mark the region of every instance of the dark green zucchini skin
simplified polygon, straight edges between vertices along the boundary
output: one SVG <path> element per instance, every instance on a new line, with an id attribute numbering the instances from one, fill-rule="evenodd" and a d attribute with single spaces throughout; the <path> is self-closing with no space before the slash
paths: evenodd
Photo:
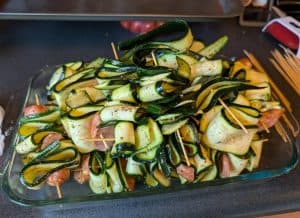
<path id="1" fill-rule="evenodd" d="M 170 21 L 147 33 L 134 38 L 120 43 L 118 45 L 119 50 L 128 50 L 145 43 L 153 41 L 156 37 L 164 35 L 168 35 L 173 32 L 182 32 L 184 36 L 186 34 L 187 34 L 189 27 L 187 23 L 187 22 L 177 19 L 179 20 Z M 174 41 L 179 39 L 177 37 Z"/>

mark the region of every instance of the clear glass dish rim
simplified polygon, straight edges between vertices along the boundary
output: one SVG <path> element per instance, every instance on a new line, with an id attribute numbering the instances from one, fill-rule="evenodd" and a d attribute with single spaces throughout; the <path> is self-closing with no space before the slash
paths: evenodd
<path id="1" fill-rule="evenodd" d="M 4 159 L 5 165 L 1 180 L 2 184 L 1 185 L 3 190 L 6 194 L 11 202 L 15 203 L 21 206 L 27 206 L 44 208 L 43 207 L 59 205 L 81 203 L 97 202 L 118 199 L 122 199 L 139 197 L 143 197 L 160 194 L 171 193 L 178 193 L 181 191 L 188 191 L 212 186 L 223 185 L 234 183 L 237 184 L 243 182 L 262 180 L 278 177 L 288 173 L 295 168 L 299 160 L 297 142 L 299 139 L 298 135 L 291 143 L 287 143 L 292 148 L 292 155 L 287 165 L 283 167 L 273 169 L 269 169 L 242 174 L 234 177 L 190 184 L 184 184 L 168 187 L 158 187 L 146 189 L 139 191 L 115 193 L 102 195 L 98 195 L 96 194 L 78 197 L 65 197 L 61 199 L 47 200 L 31 200 L 20 197 L 11 190 L 9 183 L 9 172 L 11 164 L 12 164 L 10 160 L 14 153 L 14 146 L 13 146 L 18 138 L 17 136 L 18 122 L 16 123 L 15 128 L 12 134 L 13 135 L 9 141 L 9 149 Z M 26 105 L 31 93 L 33 82 L 42 74 L 35 74 L 29 81 L 25 99 L 22 105 L 22 109 Z M 52 67 L 46 66 L 42 71 L 52 69 Z M 22 117 L 19 113 L 17 121 Z"/>

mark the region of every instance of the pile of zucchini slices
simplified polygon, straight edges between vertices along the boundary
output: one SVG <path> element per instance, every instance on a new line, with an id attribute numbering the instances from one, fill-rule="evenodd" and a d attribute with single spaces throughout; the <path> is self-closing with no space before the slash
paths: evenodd
<path id="1" fill-rule="evenodd" d="M 94 193 L 105 193 L 131 191 L 138 184 L 153 187 L 160 185 L 168 187 L 173 183 L 194 183 L 235 176 L 246 171 L 251 171 L 259 166 L 264 141 L 260 133 L 260 121 L 265 113 L 282 108 L 279 103 L 271 100 L 271 92 L 268 76 L 239 61 L 232 62 L 215 57 L 227 42 L 228 38 L 224 36 L 207 46 L 201 41 L 194 39 L 191 29 L 184 20 L 175 20 L 166 23 L 150 32 L 118 44 L 119 51 L 124 53 L 120 59 L 98 58 L 88 63 L 78 61 L 65 64 L 55 70 L 47 87 L 49 95 L 46 112 L 21 117 L 19 130 L 20 142 L 15 146 L 16 152 L 21 155 L 24 166 L 20 174 L 22 183 L 32 189 L 40 188 L 50 175 L 59 170 L 65 168 L 78 170 L 82 168 L 83 156 L 88 156 L 88 178 L 87 182 Z M 46 148 L 40 148 L 48 134 L 59 133 L 64 137 L 50 143 Z M 177 33 L 175 39 L 164 40 L 164 36 Z M 235 118 L 241 122 L 247 131 L 243 130 Z M 226 104 L 230 111 L 221 104 L 220 100 Z"/>

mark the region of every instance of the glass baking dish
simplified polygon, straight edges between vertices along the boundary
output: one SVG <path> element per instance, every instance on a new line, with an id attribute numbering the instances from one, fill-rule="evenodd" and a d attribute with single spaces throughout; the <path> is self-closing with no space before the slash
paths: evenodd
<path id="1" fill-rule="evenodd" d="M 290 172 L 296 165 L 298 161 L 298 152 L 296 144 L 296 136 L 289 130 L 288 125 L 284 122 L 280 121 L 286 132 L 285 138 L 288 142 L 284 142 L 282 137 L 272 128 L 270 133 L 265 136 L 270 140 L 264 144 L 260 167 L 251 173 L 244 173 L 235 177 L 224 179 L 217 179 L 213 181 L 182 185 L 173 181 L 171 186 L 167 188 L 163 187 L 147 188 L 143 186 L 137 187 L 135 191 L 100 195 L 95 194 L 89 189 L 88 184 L 80 185 L 71 178 L 68 182 L 64 183 L 61 187 L 63 197 L 60 200 L 57 196 L 56 188 L 45 185 L 39 190 L 30 190 L 21 184 L 19 178 L 19 173 L 23 165 L 18 154 L 14 153 L 14 144 L 18 141 L 17 132 L 18 126 L 15 118 L 11 114 L 18 114 L 20 119 L 22 109 L 26 104 L 35 104 L 35 95 L 38 94 L 41 98 L 41 103 L 46 102 L 46 86 L 53 71 L 53 68 L 47 67 L 30 80 L 28 89 L 22 106 L 12 98 L 7 108 L 8 116 L 7 114 L 5 126 L 12 125 L 11 120 L 15 121 L 15 127 L 11 134 L 7 137 L 6 142 L 7 146 L 4 155 L 5 159 L 0 166 L 2 169 L 2 187 L 4 191 L 8 196 L 11 201 L 23 206 L 44 207 L 48 207 L 60 205 L 65 206 L 77 203 L 90 205 L 93 201 L 99 203 L 104 200 L 108 200 L 144 196 L 155 194 L 160 194 L 172 192 L 178 192 L 183 190 L 190 191 L 194 189 L 203 189 L 208 186 L 223 185 L 230 183 L 238 183 L 246 181 L 250 181 L 266 179 L 276 177 Z M 287 113 L 287 118 L 293 122 L 297 122 L 293 114 Z"/>

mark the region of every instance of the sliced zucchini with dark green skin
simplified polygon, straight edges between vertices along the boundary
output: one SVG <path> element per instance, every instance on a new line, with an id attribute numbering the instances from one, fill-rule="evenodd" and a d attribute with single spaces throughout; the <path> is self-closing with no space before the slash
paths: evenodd
<path id="1" fill-rule="evenodd" d="M 186 143 L 184 142 L 183 144 L 186 151 L 188 157 L 194 157 L 198 152 L 198 145 L 190 143 Z"/>
<path id="2" fill-rule="evenodd" d="M 59 92 L 53 92 L 56 102 L 59 106 L 62 111 L 65 111 L 67 108 L 66 101 L 65 101 L 70 92 L 75 89 L 86 87 L 92 87 L 96 85 L 97 85 L 97 81 L 94 79 L 84 79 L 77 81 L 69 85 Z"/>
<path id="3" fill-rule="evenodd" d="M 218 169 L 216 165 L 215 164 L 213 165 L 203 172 L 203 175 L 200 180 L 202 182 L 214 180 L 217 177 L 218 173 Z"/>
<path id="4" fill-rule="evenodd" d="M 91 98 L 90 100 L 89 96 L 86 91 L 82 90 L 75 90 L 71 91 L 66 99 L 66 105 L 71 108 L 76 108 L 91 103 Z"/>
<path id="5" fill-rule="evenodd" d="M 113 162 L 112 166 L 110 168 L 106 169 L 106 173 L 108 174 L 110 186 L 111 186 L 112 192 L 117 193 L 122 192 L 124 189 L 125 188 L 121 180 L 116 162 Z"/>
<path id="6" fill-rule="evenodd" d="M 215 117 L 222 109 L 222 106 L 221 105 L 217 105 L 213 107 L 208 111 L 209 112 L 204 113 L 200 120 L 200 132 L 203 133 L 205 132 L 207 128 L 210 123 Z"/>
<path id="7" fill-rule="evenodd" d="M 173 73 L 171 72 L 166 72 L 168 73 L 164 73 L 152 76 L 146 76 L 140 77 L 139 85 L 142 86 L 144 86 L 149 85 L 161 80 L 166 81 L 173 82 L 174 80 L 167 78 Z"/>
<path id="8" fill-rule="evenodd" d="M 134 84 L 129 83 L 113 90 L 111 95 L 110 98 L 113 101 L 121 101 L 133 103 L 136 103 L 137 98 L 137 94 L 136 87 Z"/>
<path id="9" fill-rule="evenodd" d="M 246 72 L 247 70 L 245 65 L 238 61 L 235 61 L 233 65 L 230 70 L 229 75 L 230 79 L 231 78 L 246 79 Z"/>
<path id="10" fill-rule="evenodd" d="M 200 156 L 201 155 L 197 154 L 193 156 L 194 157 L 189 158 L 189 160 L 191 164 L 195 169 L 195 174 L 198 175 L 203 171 L 205 170 L 213 164 L 209 159 L 205 159 Z"/>
<path id="11" fill-rule="evenodd" d="M 257 126 L 260 116 L 260 112 L 253 108 L 248 108 L 249 113 L 247 113 L 238 107 L 230 106 L 229 108 L 230 110 L 241 123 L 247 128 L 257 128 Z M 227 120 L 227 121 L 231 123 L 231 125 L 235 126 L 236 128 L 240 128 L 239 124 L 237 122 L 228 111 L 228 110 L 223 109 L 222 111 L 223 115 Z M 254 114 L 248 114 L 252 111 L 249 110 L 251 110 L 255 112 L 259 112 L 257 113 L 258 115 L 256 116 L 252 115 Z"/>
<path id="12" fill-rule="evenodd" d="M 258 167 L 260 162 L 263 146 L 263 144 L 264 140 L 253 140 L 250 146 L 251 150 L 251 153 L 248 164 L 247 165 L 247 170 L 251 172 L 254 169 Z"/>
<path id="13" fill-rule="evenodd" d="M 58 108 L 56 107 L 54 107 L 44 112 L 36 114 L 34 114 L 22 117 L 20 120 L 20 123 L 23 124 L 27 122 L 35 122 L 33 121 L 40 122 L 38 121 L 47 122 L 53 122 L 57 121 L 60 115 L 60 112 Z"/>
<path id="14" fill-rule="evenodd" d="M 79 166 L 80 162 L 80 155 L 76 149 L 70 147 L 60 150 L 54 149 L 55 152 L 44 152 L 47 151 L 47 147 L 42 154 L 44 155 L 39 155 L 37 160 L 31 160 L 28 164 L 24 166 L 20 173 L 20 177 L 21 183 L 25 185 L 28 189 L 39 189 L 50 175 L 54 172 L 61 169 L 66 168 L 74 168 Z M 52 145 L 56 146 L 59 143 L 57 142 L 52 143 L 48 149 L 51 151 L 53 151 Z M 68 156 L 59 155 L 60 152 Z M 65 151 L 72 151 L 71 153 Z"/>
<path id="15" fill-rule="evenodd" d="M 68 73 L 65 72 L 67 68 L 68 69 L 71 70 L 71 74 L 78 70 L 83 66 L 83 62 L 82 61 L 79 61 L 75 62 L 71 62 L 63 65 L 56 69 L 54 73 L 52 75 L 49 84 L 46 88 L 48 89 L 46 90 L 51 90 L 54 86 L 54 85 L 68 76 Z"/>
<path id="16" fill-rule="evenodd" d="M 226 36 L 224 36 L 220 38 L 216 40 L 216 41 L 209 45 L 205 47 L 198 52 L 199 54 L 208 58 L 212 58 L 213 57 L 225 46 L 228 41 L 228 37 Z"/>
<path id="17" fill-rule="evenodd" d="M 135 106 L 123 105 L 115 105 L 113 106 L 108 106 L 103 108 L 100 113 L 100 118 L 102 122 L 106 123 L 114 121 L 129 121 L 134 122 L 136 123 L 140 121 L 143 117 L 145 113 L 143 108 Z"/>
<path id="18" fill-rule="evenodd" d="M 178 91 L 178 87 L 176 87 L 173 85 L 165 82 L 159 81 L 156 82 L 142 87 L 138 90 L 138 97 L 140 101 L 145 102 L 154 102 L 154 101 L 162 99 L 171 95 L 177 91 Z"/>
<path id="19" fill-rule="evenodd" d="M 270 101 L 271 99 L 271 88 L 269 83 L 268 82 L 265 82 L 261 83 L 257 83 L 254 85 L 260 88 L 249 90 L 248 89 L 245 93 L 246 98 L 251 101 L 251 100 L 255 100 Z"/>
<path id="20" fill-rule="evenodd" d="M 18 132 L 19 136 L 24 137 L 30 136 L 31 135 L 40 130 L 43 130 L 53 128 L 55 125 L 56 124 L 52 122 L 42 121 L 28 121 L 28 122 L 21 124 L 18 130 Z"/>
<path id="21" fill-rule="evenodd" d="M 117 68 L 113 67 L 114 68 L 104 67 L 100 68 L 100 70 L 96 73 L 96 77 L 100 79 L 108 79 L 113 80 L 118 79 L 116 80 L 120 80 L 136 79 L 137 77 L 137 72 L 136 74 L 137 68 L 137 67 L 133 65 L 131 66 L 121 67 Z"/>
<path id="22" fill-rule="evenodd" d="M 104 161 L 102 155 L 99 151 L 94 151 L 90 154 L 89 163 L 89 186 L 93 192 L 97 194 L 101 194 L 106 193 L 108 182 L 107 174 L 106 174 L 105 170 L 105 166 Z"/>
<path id="23" fill-rule="evenodd" d="M 61 143 L 58 141 L 54 141 L 45 148 L 42 150 L 38 152 L 31 152 L 23 156 L 23 163 L 26 164 L 33 162 L 38 162 L 42 160 L 44 160 L 50 155 L 54 152 L 61 149 Z"/>
<path id="24" fill-rule="evenodd" d="M 142 163 L 135 161 L 134 161 L 132 157 L 129 157 L 127 160 L 126 169 L 126 173 L 131 176 L 133 176 L 142 177 L 144 174 Z"/>
<path id="25" fill-rule="evenodd" d="M 106 97 L 102 91 L 102 90 L 97 89 L 93 87 L 86 87 L 78 89 L 84 91 L 88 94 L 88 95 L 90 99 L 93 103 L 97 103 L 102 100 L 105 100 L 106 98 Z"/>
<path id="26" fill-rule="evenodd" d="M 157 156 L 159 168 L 160 168 L 166 177 L 170 177 L 171 173 L 171 168 L 168 163 L 167 160 L 167 155 L 166 151 L 165 146 L 161 146 L 157 151 Z"/>
<path id="27" fill-rule="evenodd" d="M 37 149 L 41 144 L 44 138 L 48 135 L 54 133 L 60 133 L 61 135 L 61 132 L 52 130 L 41 130 L 43 131 L 39 131 L 29 136 L 22 141 L 15 145 L 15 149 L 18 154 L 26 154 Z"/>
<path id="28" fill-rule="evenodd" d="M 133 159 L 137 161 L 148 162 L 153 162 L 156 156 L 157 150 L 164 140 L 163 136 L 158 125 L 155 121 L 150 118 L 149 117 L 147 125 L 143 124 L 143 125 L 137 127 L 136 136 L 136 150 L 133 155 Z"/>
<path id="29" fill-rule="evenodd" d="M 169 135 L 175 132 L 176 131 L 188 122 L 189 119 L 187 118 L 185 119 L 179 120 L 175 122 L 166 124 L 161 126 L 162 134 L 165 135 Z"/>
<path id="30" fill-rule="evenodd" d="M 21 183 L 27 187 L 29 189 L 39 189 L 43 185 L 46 180 L 52 173 L 56 171 L 67 167 L 74 166 L 74 163 L 69 163 L 54 161 L 52 162 L 47 162 L 43 163 L 43 162 L 37 164 L 35 163 L 26 165 L 22 170 L 21 173 L 20 177 Z"/>
<path id="31" fill-rule="evenodd" d="M 67 132 L 69 136 L 73 141 L 77 148 L 81 153 L 88 153 L 94 150 L 95 148 L 94 143 L 86 140 L 84 140 L 91 137 L 91 131 L 90 133 L 91 126 L 91 122 L 93 118 L 93 113 L 89 114 L 76 119 L 70 117 L 66 115 L 61 118 L 62 122 L 63 125 Z"/>
<path id="32" fill-rule="evenodd" d="M 168 139 L 168 145 L 167 143 L 166 148 L 168 155 L 168 159 L 171 165 L 175 166 L 174 167 L 178 166 L 181 162 L 181 159 L 179 151 L 178 151 L 176 146 L 174 144 L 170 136 Z"/>
<path id="33" fill-rule="evenodd" d="M 177 69 L 178 69 L 178 63 L 176 59 L 179 58 L 189 65 L 190 68 L 191 66 L 199 61 L 198 57 L 195 57 L 194 53 L 188 52 L 183 53 L 181 52 L 175 52 L 171 50 L 161 50 L 157 49 L 155 53 L 158 64 L 158 66 L 163 66 L 168 68 Z"/>
<path id="34" fill-rule="evenodd" d="M 70 110 L 67 115 L 69 118 L 76 119 L 80 119 L 86 116 L 88 116 L 96 112 L 101 110 L 104 106 L 104 102 L 103 104 L 93 105 L 87 105 Z"/>
<path id="35" fill-rule="evenodd" d="M 236 72 L 235 76 L 233 78 L 241 80 L 245 80 L 246 75 L 246 71 L 245 70 L 241 70 L 237 72 Z"/>
<path id="36" fill-rule="evenodd" d="M 52 75 L 49 82 L 48 86 L 47 87 L 46 86 L 47 90 L 51 90 L 55 84 L 64 78 L 63 68 L 62 66 L 58 68 L 57 68 Z"/>
<path id="37" fill-rule="evenodd" d="M 194 52 L 197 53 L 203 49 L 204 47 L 205 49 L 205 45 L 202 41 L 198 40 L 195 40 L 195 38 L 189 50 Z"/>
<path id="38" fill-rule="evenodd" d="M 183 114 L 179 113 L 167 113 L 169 114 L 162 115 L 157 118 L 156 121 L 158 121 L 161 125 L 173 123 L 183 118 L 184 116 Z"/>
<path id="39" fill-rule="evenodd" d="M 101 67 L 105 61 L 107 59 L 99 57 L 93 60 L 87 64 L 86 64 L 85 68 L 93 68 L 97 69 Z"/>
<path id="40" fill-rule="evenodd" d="M 73 62 L 65 65 L 63 66 L 66 66 L 73 70 L 73 71 L 77 71 L 84 66 L 84 62 L 82 61 L 75 61 L 77 62 Z"/>
<path id="41" fill-rule="evenodd" d="M 194 122 L 190 120 L 189 119 L 188 123 L 187 123 L 180 128 L 179 131 L 183 141 L 184 142 L 190 143 L 198 145 L 200 144 L 200 140 L 198 134 L 197 128 Z"/>
<path id="42" fill-rule="evenodd" d="M 203 100 L 207 97 L 210 92 L 215 89 L 226 85 L 240 84 L 242 82 L 240 81 L 234 80 L 226 78 L 216 78 L 211 80 L 210 80 L 204 84 L 201 88 L 199 92 L 196 103 L 196 107 L 200 107 L 199 106 Z"/>
<path id="43" fill-rule="evenodd" d="M 127 84 L 129 82 L 126 80 L 115 80 L 103 79 L 105 80 L 97 78 L 96 79 L 98 84 L 94 87 L 97 89 L 102 90 L 112 90 L 120 87 Z"/>
<path id="44" fill-rule="evenodd" d="M 241 129 L 235 127 L 224 118 L 222 112 L 218 112 L 208 125 L 201 139 L 204 144 L 209 147 L 221 151 L 228 152 L 239 155 L 243 155 L 247 153 L 249 149 L 252 140 L 257 131 L 257 128 L 251 129 L 247 129 L 248 133 L 246 133 Z"/>
<path id="45" fill-rule="evenodd" d="M 162 44 L 183 51 L 187 50 L 191 45 L 193 41 L 193 36 L 191 31 L 186 21 L 177 19 L 177 20 L 170 21 L 165 23 L 157 28 L 151 31 L 144 34 L 138 36 L 134 38 L 118 44 L 118 48 L 121 50 L 128 50 L 142 44 L 148 43 L 150 42 L 153 44 Z M 176 32 L 182 32 L 183 36 L 181 38 L 170 41 L 164 42 L 151 42 L 154 39 L 159 36 L 166 35 L 170 35 L 168 34 L 173 33 Z"/>
<path id="46" fill-rule="evenodd" d="M 145 173 L 144 180 L 145 184 L 149 187 L 154 187 L 158 186 L 159 183 L 157 181 L 145 168 L 145 172 L 144 175 Z"/>
<path id="47" fill-rule="evenodd" d="M 178 75 L 184 78 L 189 79 L 190 79 L 191 75 L 191 68 L 189 64 L 184 60 L 178 56 L 176 56 L 176 60 L 178 65 L 178 70 L 177 68 L 178 74 Z"/>
<path id="48" fill-rule="evenodd" d="M 191 74 L 191 78 L 194 78 L 198 76 L 212 76 L 221 75 L 222 73 L 223 68 L 223 64 L 221 59 L 211 60 L 203 59 L 192 65 Z"/>
<path id="49" fill-rule="evenodd" d="M 57 93 L 61 92 L 62 91 L 68 87 L 72 84 L 79 80 L 88 74 L 94 74 L 96 71 L 93 69 L 84 69 L 82 71 L 72 75 L 69 77 L 57 83 L 54 87 L 53 91 Z"/>
<path id="50" fill-rule="evenodd" d="M 163 170 L 158 169 L 160 168 L 155 168 L 152 173 L 153 177 L 159 182 L 159 184 L 165 187 L 169 187 L 171 185 L 171 181 L 170 178 L 166 177 L 162 171 Z"/>
<path id="51" fill-rule="evenodd" d="M 147 113 L 155 115 L 163 115 L 169 108 L 165 106 L 153 103 L 143 103 L 142 106 L 146 111 Z"/>
<path id="52" fill-rule="evenodd" d="M 198 110 L 203 110 L 201 111 L 206 112 L 209 110 L 215 105 L 216 105 L 220 97 L 226 95 L 231 92 L 234 91 L 239 91 L 253 89 L 258 89 L 259 87 L 248 84 L 244 82 L 232 81 L 231 83 L 227 81 L 225 82 L 220 82 L 216 85 L 212 85 L 208 88 L 199 94 L 197 98 L 196 105 L 198 106 Z"/>
<path id="53" fill-rule="evenodd" d="M 188 157 L 192 157 L 196 155 L 198 152 L 198 145 L 190 143 L 183 142 L 183 145 L 185 149 L 186 153 Z M 184 153 L 182 149 L 181 143 L 180 141 L 182 141 L 182 137 L 180 134 L 181 140 L 179 139 L 179 135 L 178 134 L 174 134 L 170 137 L 171 139 L 172 145 L 176 148 L 180 155 L 183 155 Z"/>
<path id="54" fill-rule="evenodd" d="M 127 122 L 121 121 L 123 122 L 119 122 L 115 125 L 114 132 L 115 138 L 115 142 L 112 148 L 111 153 L 114 158 L 124 157 L 128 157 L 133 153 L 135 145 L 135 134 L 134 127 L 133 123 L 129 122 Z"/>

